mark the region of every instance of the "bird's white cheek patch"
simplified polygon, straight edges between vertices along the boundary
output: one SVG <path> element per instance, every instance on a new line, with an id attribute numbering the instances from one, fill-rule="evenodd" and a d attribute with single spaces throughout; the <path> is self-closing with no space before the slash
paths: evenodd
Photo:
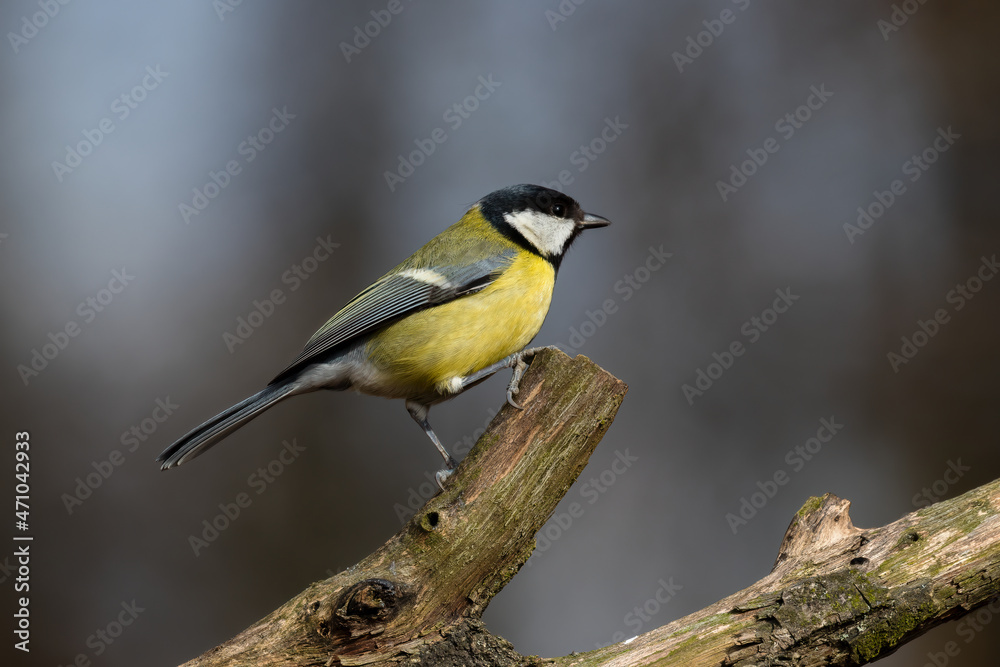
<path id="1" fill-rule="evenodd" d="M 574 230 L 575 224 L 572 220 L 557 218 L 547 214 L 531 210 L 505 214 L 505 220 L 518 231 L 536 248 L 543 254 L 547 256 L 553 256 L 560 255 Z"/>

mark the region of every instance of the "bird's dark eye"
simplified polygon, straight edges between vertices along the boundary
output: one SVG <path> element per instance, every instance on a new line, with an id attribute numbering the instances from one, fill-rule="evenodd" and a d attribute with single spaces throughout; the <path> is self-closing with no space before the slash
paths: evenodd
<path id="1" fill-rule="evenodd" d="M 554 216 L 560 217 L 564 217 L 566 212 L 566 208 L 564 204 L 560 203 L 555 203 L 552 207 L 551 211 Z"/>

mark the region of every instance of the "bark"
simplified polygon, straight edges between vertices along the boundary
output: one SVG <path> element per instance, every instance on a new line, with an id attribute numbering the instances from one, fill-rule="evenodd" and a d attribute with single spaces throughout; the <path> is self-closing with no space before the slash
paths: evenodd
<path id="1" fill-rule="evenodd" d="M 385 664 L 472 665 L 519 664 L 522 659 L 505 640 L 488 634 L 478 621 L 490 600 L 505 586 L 532 553 L 535 533 L 542 527 L 589 460 L 590 455 L 608 429 L 627 390 L 626 385 L 582 356 L 572 360 L 562 353 L 546 350 L 533 358 L 516 398 L 523 411 L 506 404 L 439 494 L 430 500 L 393 538 L 357 565 L 310 587 L 236 637 L 187 664 L 192 665 L 376 665 Z"/>
<path id="2" fill-rule="evenodd" d="M 186 664 L 191 665 L 560 665 L 599 666 L 650 665 L 860 665 L 876 660 L 933 627 L 990 603 L 991 614 L 1000 612 L 1000 480 L 906 516 L 884 527 L 864 530 L 852 526 L 848 502 L 830 494 L 809 500 L 790 522 L 772 572 L 757 583 L 709 607 L 636 638 L 595 651 L 546 660 L 518 654 L 508 642 L 488 632 L 479 620 L 489 601 L 516 573 L 534 549 L 534 537 L 582 470 L 613 419 L 628 387 L 581 355 L 572 360 L 557 351 L 538 354 L 521 383 L 521 411 L 506 406 L 438 495 L 376 552 L 345 572 L 313 585 L 238 636 Z"/>
<path id="3" fill-rule="evenodd" d="M 831 494 L 808 500 L 793 519 L 784 537 L 773 571 L 757 583 L 705 609 L 650 632 L 632 641 L 587 654 L 546 661 L 549 665 L 707 665 L 738 666 L 805 665 L 863 665 L 890 654 L 901 645 L 936 626 L 990 603 L 990 614 L 1000 613 L 1000 483 L 1000 479 L 953 499 L 913 512 L 884 527 L 864 530 L 854 527 L 848 513 L 850 503 Z"/>

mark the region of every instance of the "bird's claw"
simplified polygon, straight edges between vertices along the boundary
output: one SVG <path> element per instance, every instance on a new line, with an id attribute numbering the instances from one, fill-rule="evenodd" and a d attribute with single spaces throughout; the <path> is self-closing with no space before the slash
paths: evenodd
<path id="1" fill-rule="evenodd" d="M 441 491 L 444 491 L 444 482 L 453 474 L 454 470 L 452 469 L 448 469 L 444 470 L 440 470 L 435 473 L 435 480 Z"/>
<path id="2" fill-rule="evenodd" d="M 519 383 L 528 365 L 525 363 L 523 353 L 519 353 L 513 361 L 513 370 L 512 377 L 508 386 L 507 393 L 507 402 L 516 409 L 523 410 L 523 407 L 516 402 L 513 397 L 519 393 Z"/>
<path id="3" fill-rule="evenodd" d="M 516 354 L 512 360 L 512 366 L 513 370 L 512 377 L 508 386 L 507 395 L 507 403 L 516 409 L 523 410 L 524 408 L 515 401 L 513 397 L 519 393 L 519 383 L 523 376 L 527 368 L 526 358 L 532 357 L 539 351 L 545 348 L 532 348 Z"/>
<path id="4" fill-rule="evenodd" d="M 517 393 L 517 387 L 512 388 L 508 387 L 506 402 L 513 407 L 519 410 L 523 410 L 524 408 L 514 400 L 513 395 Z"/>

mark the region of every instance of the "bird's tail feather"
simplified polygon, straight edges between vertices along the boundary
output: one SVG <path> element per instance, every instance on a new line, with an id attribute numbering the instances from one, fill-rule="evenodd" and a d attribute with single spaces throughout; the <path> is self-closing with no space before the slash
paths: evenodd
<path id="1" fill-rule="evenodd" d="M 160 469 L 165 470 L 182 464 L 198 456 L 214 445 L 233 431 L 239 428 L 271 406 L 295 393 L 294 388 L 290 383 L 285 385 L 269 386 L 256 394 L 231 407 L 192 430 L 161 453 L 156 460 L 162 464 Z"/>

